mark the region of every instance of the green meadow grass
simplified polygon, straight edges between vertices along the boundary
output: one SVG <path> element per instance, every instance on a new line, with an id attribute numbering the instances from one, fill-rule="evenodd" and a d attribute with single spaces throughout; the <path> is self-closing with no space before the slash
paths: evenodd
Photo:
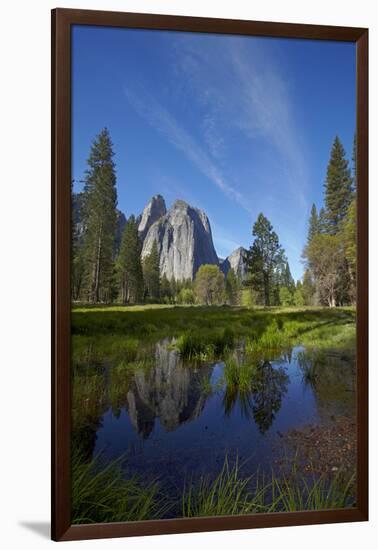
<path id="1" fill-rule="evenodd" d="M 148 343 L 166 337 L 176 337 L 176 347 L 183 357 L 190 359 L 208 359 L 221 356 L 230 351 L 240 339 L 245 339 L 247 354 L 259 355 L 269 352 L 282 351 L 294 346 L 302 345 L 318 349 L 334 349 L 353 350 L 355 346 L 355 311 L 351 308 L 269 308 L 251 309 L 236 307 L 208 307 L 136 306 L 130 307 L 110 306 L 108 307 L 77 307 L 72 310 L 72 329 L 74 357 L 85 362 L 86 357 L 93 360 L 108 356 L 117 356 L 128 357 L 132 362 L 136 359 L 138 351 Z"/>

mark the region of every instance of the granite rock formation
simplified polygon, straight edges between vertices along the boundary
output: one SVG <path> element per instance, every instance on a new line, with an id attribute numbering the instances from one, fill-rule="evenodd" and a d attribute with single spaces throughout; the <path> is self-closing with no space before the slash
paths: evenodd
<path id="1" fill-rule="evenodd" d="M 214 247 L 209 220 L 203 211 L 192 207 L 182 200 L 177 200 L 168 211 L 150 226 L 143 242 L 142 259 L 150 253 L 154 242 L 156 240 L 160 257 L 160 270 L 162 275 L 166 275 L 170 281 L 173 277 L 177 280 L 193 279 L 199 267 L 203 264 L 212 264 L 219 265 L 218 258 Z"/>
<path id="2" fill-rule="evenodd" d="M 154 195 L 145 207 L 141 216 L 138 228 L 139 234 L 142 241 L 143 241 L 152 225 L 163 216 L 166 214 L 166 205 L 164 199 L 161 195 Z"/>
<path id="3" fill-rule="evenodd" d="M 248 271 L 247 262 L 247 251 L 243 247 L 239 247 L 230 254 L 226 259 L 222 261 L 220 267 L 226 277 L 230 269 L 233 269 L 235 273 L 241 280 L 245 280 L 247 276 Z"/>

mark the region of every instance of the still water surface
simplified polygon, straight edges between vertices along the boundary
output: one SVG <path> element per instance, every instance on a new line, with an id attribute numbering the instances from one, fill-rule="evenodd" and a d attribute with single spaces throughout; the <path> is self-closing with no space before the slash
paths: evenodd
<path id="1" fill-rule="evenodd" d="M 311 424 L 320 425 L 330 423 L 339 415 L 350 414 L 354 401 L 354 372 L 353 361 L 341 353 L 327 353 L 316 383 L 306 382 L 299 359 L 304 347 L 293 348 L 290 354 L 259 361 L 257 381 L 249 392 L 230 391 L 224 379 L 225 364 L 221 361 L 198 364 L 184 363 L 169 341 L 165 340 L 156 343 L 153 362 L 147 367 L 113 377 L 111 371 L 117 367 L 110 358 L 95 366 L 99 377 L 102 397 L 95 416 L 91 414 L 80 422 L 81 430 L 76 437 L 88 440 L 92 457 L 101 451 L 108 460 L 126 453 L 128 474 L 138 474 L 146 478 L 160 478 L 168 488 L 180 488 L 187 479 L 219 471 L 226 455 L 238 456 L 245 464 L 244 468 L 251 473 L 257 469 L 270 471 L 282 446 L 282 436 L 289 430 Z M 244 360 L 242 347 L 234 355 L 241 364 Z M 122 376 L 128 379 L 125 385 Z"/>

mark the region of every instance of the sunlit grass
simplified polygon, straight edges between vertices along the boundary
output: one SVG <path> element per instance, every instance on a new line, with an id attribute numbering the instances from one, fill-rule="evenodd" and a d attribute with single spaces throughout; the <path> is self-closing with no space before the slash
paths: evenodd
<path id="1" fill-rule="evenodd" d="M 247 353 L 253 356 L 265 356 L 270 359 L 276 354 L 287 351 L 290 347 L 302 345 L 318 349 L 351 350 L 355 349 L 355 311 L 350 308 L 271 308 L 251 309 L 236 307 L 208 307 L 137 306 L 133 307 L 112 306 L 106 307 L 75 308 L 72 313 L 72 328 L 73 336 L 72 345 L 74 361 L 95 361 L 107 357 L 117 357 L 135 361 L 137 355 L 146 344 L 168 337 L 176 340 L 176 346 L 183 358 L 205 360 L 216 358 L 226 354 L 243 339 Z"/>
<path id="2" fill-rule="evenodd" d="M 252 384 L 257 372 L 257 362 L 240 362 L 233 356 L 226 357 L 223 373 L 223 378 L 228 391 L 234 391 L 247 392 L 251 391 Z"/>
<path id="3" fill-rule="evenodd" d="M 232 350 L 235 344 L 235 339 L 233 331 L 227 327 L 222 330 L 207 331 L 201 332 L 186 332 L 179 336 L 176 341 L 175 346 L 178 350 L 183 358 L 188 359 L 196 359 L 205 360 L 219 357 Z"/>

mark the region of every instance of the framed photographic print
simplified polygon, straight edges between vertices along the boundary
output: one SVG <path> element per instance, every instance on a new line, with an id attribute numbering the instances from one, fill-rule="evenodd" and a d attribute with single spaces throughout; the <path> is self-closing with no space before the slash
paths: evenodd
<path id="1" fill-rule="evenodd" d="M 367 411 L 368 381 L 368 29 L 60 9 L 52 11 L 52 211 L 53 252 L 52 375 L 52 539 L 64 540 L 355 521 L 368 519 Z"/>

